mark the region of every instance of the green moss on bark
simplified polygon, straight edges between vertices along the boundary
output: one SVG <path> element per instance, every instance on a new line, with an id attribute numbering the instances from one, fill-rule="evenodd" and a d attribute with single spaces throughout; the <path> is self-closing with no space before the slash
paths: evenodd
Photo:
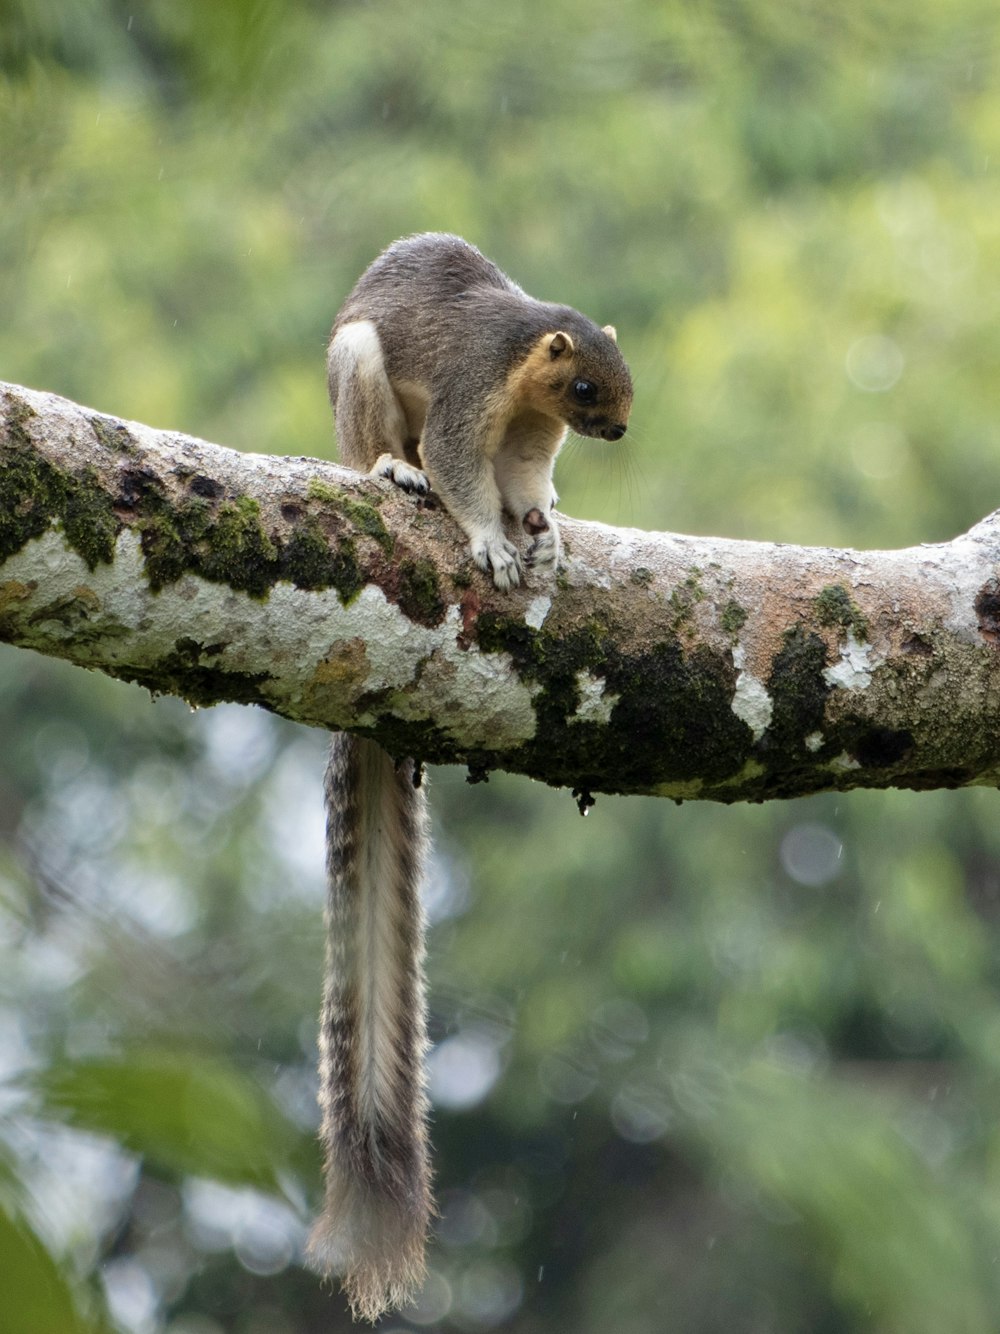
<path id="1" fill-rule="evenodd" d="M 404 559 L 398 563 L 398 586 L 396 598 L 399 607 L 410 620 L 427 625 L 438 625 L 445 614 L 446 602 L 442 595 L 437 567 L 427 557 L 414 560 Z"/>
<path id="2" fill-rule="evenodd" d="M 112 418 L 94 415 L 89 417 L 90 426 L 97 440 L 106 448 L 131 457 L 138 457 L 141 451 L 125 424 Z"/>
<path id="3" fill-rule="evenodd" d="M 267 708 L 273 707 L 263 689 L 271 677 L 266 673 L 255 674 L 227 671 L 209 664 L 193 664 L 186 652 L 166 655 L 147 667 L 127 666 L 106 669 L 110 676 L 145 687 L 152 695 L 166 694 L 177 695 L 195 707 L 208 707 L 223 701 L 254 704 Z"/>
<path id="4" fill-rule="evenodd" d="M 837 626 L 845 630 L 850 630 L 857 641 L 864 642 L 868 637 L 869 629 L 867 619 L 861 610 L 852 600 L 847 588 L 840 584 L 833 584 L 826 587 L 815 597 L 814 602 L 819 623 L 827 627 Z"/>
<path id="5" fill-rule="evenodd" d="M 771 722 L 761 742 L 762 751 L 792 759 L 806 754 L 806 738 L 822 728 L 827 698 L 830 688 L 822 676 L 826 665 L 826 646 L 819 636 L 797 625 L 785 632 L 781 649 L 774 657 L 767 687 L 773 703 Z"/>
<path id="6" fill-rule="evenodd" d="M 387 555 L 391 555 L 396 541 L 385 525 L 378 510 L 378 499 L 364 500 L 351 496 L 344 490 L 322 479 L 312 478 L 309 483 L 307 493 L 310 500 L 319 501 L 346 517 L 359 533 L 376 541 Z"/>
<path id="7" fill-rule="evenodd" d="M 211 504 L 207 499 L 193 497 L 172 506 L 162 494 L 151 490 L 142 504 L 136 525 L 143 553 L 147 577 L 151 588 L 155 592 L 176 581 L 189 569 L 194 567 L 193 553 L 210 530 L 212 518 Z"/>
<path id="8" fill-rule="evenodd" d="M 99 563 L 112 563 L 115 543 L 120 527 L 107 492 L 102 487 L 96 471 L 91 465 L 74 474 L 66 487 L 61 514 L 63 530 L 70 545 L 84 560 L 90 570 L 94 570 Z"/>
<path id="9" fill-rule="evenodd" d="M 736 636 L 748 618 L 748 611 L 734 599 L 730 599 L 723 609 L 720 618 L 720 623 L 723 630 L 728 634 Z"/>
<path id="10" fill-rule="evenodd" d="M 199 573 L 209 580 L 228 584 L 232 589 L 244 591 L 255 597 L 266 598 L 272 585 L 281 575 L 278 548 L 263 528 L 259 501 L 249 496 L 240 496 L 235 499 L 224 501 L 217 510 L 212 524 L 205 534 L 198 560 Z"/>
<path id="11" fill-rule="evenodd" d="M 54 522 L 60 526 L 70 547 L 84 560 L 90 570 L 113 559 L 115 540 L 120 529 L 111 500 L 101 485 L 96 471 L 90 465 L 75 471 L 61 470 L 39 455 L 33 447 L 28 426 L 35 414 L 29 406 L 8 393 L 5 440 L 0 445 L 0 561 L 16 553 L 29 541 L 42 535 Z"/>
<path id="12" fill-rule="evenodd" d="M 343 537 L 331 543 L 315 515 L 301 513 L 292 524 L 290 533 L 284 543 L 264 530 L 259 503 L 247 495 L 215 503 L 224 488 L 200 475 L 191 478 L 192 495 L 176 502 L 168 498 L 162 483 L 154 474 L 134 472 L 127 475 L 127 493 L 121 499 L 135 509 L 149 585 L 156 592 L 188 572 L 264 599 L 278 580 L 285 580 L 307 590 L 333 587 L 344 604 L 356 597 L 364 583 L 353 538 Z"/>
<path id="13" fill-rule="evenodd" d="M 509 652 L 523 681 L 540 686 L 534 701 L 538 724 L 536 735 L 516 752 L 515 767 L 551 783 L 605 791 L 625 791 L 691 781 L 720 782 L 741 769 L 752 751 L 752 733 L 730 708 L 736 678 L 729 655 L 701 646 L 689 654 L 675 634 L 644 651 L 625 655 L 616 648 L 611 627 L 602 616 L 594 616 L 578 628 L 565 632 L 532 629 L 516 618 L 487 612 L 479 619 L 479 644 L 483 650 Z M 578 719 L 581 674 L 602 680 L 611 711 L 607 722 Z"/>

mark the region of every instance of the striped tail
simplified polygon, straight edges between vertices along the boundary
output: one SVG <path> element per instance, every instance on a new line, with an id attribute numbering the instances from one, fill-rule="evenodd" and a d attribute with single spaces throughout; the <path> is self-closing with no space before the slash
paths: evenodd
<path id="1" fill-rule="evenodd" d="M 427 842 L 424 792 L 415 786 L 413 760 L 398 765 L 375 743 L 338 732 L 333 737 L 326 779 L 328 896 L 327 909 L 327 966 L 320 1034 L 320 1094 L 326 1187 L 325 1206 L 310 1236 L 309 1255 L 323 1272 L 340 1274 L 354 1316 L 373 1321 L 386 1310 L 405 1304 L 423 1282 L 425 1237 L 432 1208 L 427 1147 L 425 1077 L 426 1025 L 422 969 L 424 924 L 419 895 Z"/>

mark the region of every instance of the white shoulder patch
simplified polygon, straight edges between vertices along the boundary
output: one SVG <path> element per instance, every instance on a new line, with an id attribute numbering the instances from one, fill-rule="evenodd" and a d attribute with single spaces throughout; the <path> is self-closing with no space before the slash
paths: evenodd
<path id="1" fill-rule="evenodd" d="M 377 330 L 373 322 L 369 320 L 359 320 L 347 324 L 340 329 L 331 342 L 329 350 L 329 361 L 341 367 L 351 363 L 362 375 L 376 373 L 382 370 L 384 365 L 383 353 Z"/>

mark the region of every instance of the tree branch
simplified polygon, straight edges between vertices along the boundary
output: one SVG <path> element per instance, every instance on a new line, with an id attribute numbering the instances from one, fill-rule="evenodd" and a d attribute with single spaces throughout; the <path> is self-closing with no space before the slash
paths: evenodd
<path id="1" fill-rule="evenodd" d="M 1000 513 L 951 542 L 889 552 L 861 552 L 675 536 L 562 520 L 566 561 L 555 582 L 535 577 L 513 594 L 499 594 L 471 564 L 464 537 L 432 497 L 423 501 L 324 461 L 251 455 L 109 417 L 48 394 L 0 385 L 0 639 L 205 705 L 225 700 L 255 703 L 301 722 L 374 736 L 394 754 L 469 765 L 475 776 L 499 767 L 586 792 L 636 792 L 727 801 L 793 796 L 830 788 L 997 785 L 1000 770 Z"/>

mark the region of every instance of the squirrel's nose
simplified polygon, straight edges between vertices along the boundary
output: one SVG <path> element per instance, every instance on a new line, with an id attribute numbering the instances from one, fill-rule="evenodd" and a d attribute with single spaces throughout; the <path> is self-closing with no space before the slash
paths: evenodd
<path id="1" fill-rule="evenodd" d="M 605 439 L 609 441 L 618 441 L 626 432 L 626 426 L 622 424 L 614 424 L 604 429 L 602 434 Z"/>

